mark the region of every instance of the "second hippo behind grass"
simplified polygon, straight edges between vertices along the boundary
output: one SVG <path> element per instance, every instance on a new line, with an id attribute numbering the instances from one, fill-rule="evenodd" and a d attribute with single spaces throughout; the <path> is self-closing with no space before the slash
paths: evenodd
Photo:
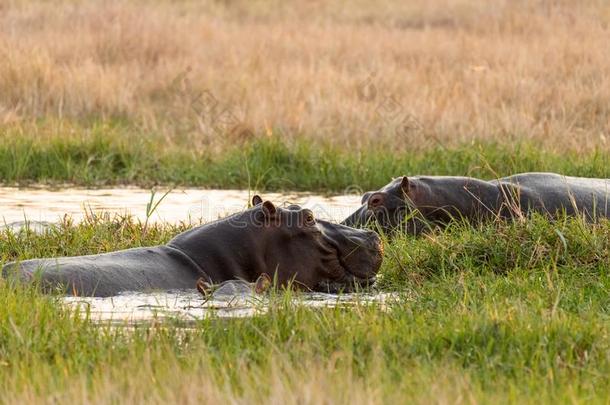
<path id="1" fill-rule="evenodd" d="M 553 173 L 532 172 L 524 173 L 488 181 L 469 177 L 447 176 L 403 176 L 395 179 L 381 189 L 365 193 L 362 198 L 362 206 L 342 222 L 344 225 L 359 227 L 372 224 L 388 234 L 398 229 L 410 234 L 418 234 L 427 229 L 437 226 L 444 226 L 454 219 L 465 219 L 472 222 L 478 222 L 495 218 L 507 218 L 524 217 L 533 211 L 552 217 L 559 215 L 582 216 L 588 221 L 610 217 L 610 180 L 604 179 L 571 177 Z"/>
<path id="2" fill-rule="evenodd" d="M 61 290 L 71 295 L 107 297 L 128 291 L 194 289 L 204 281 L 210 284 L 218 284 L 228 280 L 255 281 L 265 273 L 280 285 L 325 292 L 348 291 L 373 283 L 382 261 L 382 246 L 380 238 L 375 232 L 353 228 L 316 219 L 311 211 L 297 206 L 281 208 L 255 195 L 252 208 L 220 220 L 191 229 L 176 236 L 165 245 L 137 248 L 95 255 L 26 260 L 7 264 L 2 271 L 3 277 L 13 277 L 26 282 L 38 280 L 45 291 Z"/>

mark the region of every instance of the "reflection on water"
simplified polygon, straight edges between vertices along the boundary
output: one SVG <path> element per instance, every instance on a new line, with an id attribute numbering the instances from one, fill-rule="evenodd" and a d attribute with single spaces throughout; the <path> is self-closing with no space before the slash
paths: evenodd
<path id="1" fill-rule="evenodd" d="M 13 227 L 20 227 L 25 219 L 42 224 L 50 222 L 56 222 L 66 214 L 77 220 L 82 219 L 86 211 L 130 214 L 142 220 L 146 220 L 146 208 L 151 196 L 150 190 L 136 188 L 90 189 L 67 188 L 63 189 L 22 189 L 11 187 L 0 187 L 0 223 L 9 224 Z M 246 207 L 252 194 L 244 190 L 175 189 L 161 203 L 151 217 L 149 221 L 176 223 L 183 221 L 195 223 L 208 222 L 242 210 Z M 352 195 L 327 197 L 305 193 L 263 193 L 263 198 L 268 199 L 278 205 L 293 203 L 297 203 L 313 210 L 317 217 L 339 221 L 346 217 L 359 206 L 360 195 Z M 160 198 L 164 192 L 160 189 L 155 198 Z"/>
<path id="2" fill-rule="evenodd" d="M 249 317 L 266 313 L 269 307 L 270 299 L 268 295 L 257 295 L 251 292 L 247 283 L 234 282 L 235 287 L 224 287 L 216 291 L 211 298 L 205 298 L 196 290 L 149 293 L 127 293 L 112 297 L 105 298 L 69 297 L 62 298 L 62 302 L 70 308 L 79 308 L 83 317 L 89 310 L 89 316 L 94 322 L 123 324 L 127 324 L 167 319 L 179 319 L 185 321 L 193 321 L 212 316 L 225 318 L 244 317 Z M 319 293 L 295 293 L 293 300 L 296 304 L 308 307 L 326 307 L 364 305 L 373 303 L 383 306 L 399 298 L 391 293 L 357 293 L 340 295 Z M 226 283 L 227 286 L 234 283 Z"/>

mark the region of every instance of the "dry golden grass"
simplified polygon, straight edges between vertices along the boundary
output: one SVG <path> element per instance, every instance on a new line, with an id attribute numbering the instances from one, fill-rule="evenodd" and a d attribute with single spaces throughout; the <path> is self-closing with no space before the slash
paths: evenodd
<path id="1" fill-rule="evenodd" d="M 385 385 L 375 376 L 383 372 L 372 372 L 365 378 L 355 376 L 351 370 L 336 366 L 331 359 L 327 365 L 305 360 L 306 364 L 297 367 L 280 359 L 273 362 L 268 369 L 251 368 L 246 365 L 238 365 L 239 383 L 229 382 L 228 376 L 204 367 L 193 370 L 185 370 L 174 364 L 170 364 L 166 373 L 154 372 L 144 359 L 141 364 L 126 367 L 130 370 L 117 369 L 96 375 L 89 382 L 86 377 L 76 379 L 67 387 L 39 392 L 34 385 L 22 390 L 11 391 L 3 399 L 8 403 L 46 404 L 51 403 L 112 404 L 136 404 L 140 403 L 161 404 L 230 404 L 325 405 L 338 404 L 369 405 L 390 403 L 433 404 L 475 404 L 482 393 L 481 387 L 473 385 L 464 371 L 449 365 L 446 370 L 416 370 L 412 373 L 407 372 L 404 380 Z M 487 392 L 487 399 L 506 403 L 503 392 Z"/>
<path id="2" fill-rule="evenodd" d="M 203 142 L 222 141 L 237 122 L 259 134 L 274 129 L 289 137 L 301 135 L 359 146 L 399 137 L 399 147 L 417 149 L 436 141 L 448 145 L 473 139 L 513 140 L 530 138 L 555 149 L 589 150 L 598 146 L 606 149 L 610 132 L 610 3 L 604 0 L 565 1 L 495 0 L 443 0 L 408 2 L 385 0 L 380 2 L 264 1 L 82 1 L 4 0 L 0 5 L 0 124 L 21 125 L 39 117 L 68 120 L 121 119 L 151 133 L 160 133 L 170 142 L 185 136 Z M 211 94 L 219 104 L 211 110 L 212 101 L 201 102 Z M 226 107 L 231 115 L 213 118 Z M 400 104 L 390 113 L 390 99 Z M 361 86 L 369 80 L 376 92 Z"/>

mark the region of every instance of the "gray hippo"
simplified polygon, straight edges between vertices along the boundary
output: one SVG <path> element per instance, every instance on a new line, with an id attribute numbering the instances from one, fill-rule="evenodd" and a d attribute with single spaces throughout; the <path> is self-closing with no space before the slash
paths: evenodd
<path id="1" fill-rule="evenodd" d="M 44 291 L 61 289 L 71 295 L 106 297 L 129 291 L 193 289 L 204 281 L 210 285 L 233 279 L 255 282 L 263 273 L 276 279 L 279 286 L 293 285 L 297 287 L 319 291 L 349 290 L 373 281 L 382 261 L 382 245 L 379 237 L 375 232 L 357 229 L 316 219 L 310 210 L 294 206 L 283 209 L 255 195 L 252 208 L 220 220 L 191 229 L 176 236 L 165 245 L 137 248 L 95 255 L 29 260 L 7 264 L 2 270 L 3 277 L 15 277 L 24 281 L 39 280 Z"/>
<path id="2" fill-rule="evenodd" d="M 398 177 L 379 190 L 365 193 L 362 198 L 362 206 L 341 223 L 350 226 L 363 226 L 373 219 L 386 233 L 401 227 L 409 234 L 418 234 L 431 226 L 443 226 L 455 218 L 463 218 L 473 222 L 497 217 L 508 218 L 524 216 L 533 211 L 554 216 L 564 213 L 570 216 L 581 215 L 588 220 L 610 217 L 610 180 L 602 179 L 570 177 L 552 173 L 523 173 L 488 181 L 468 177 L 434 176 Z"/>

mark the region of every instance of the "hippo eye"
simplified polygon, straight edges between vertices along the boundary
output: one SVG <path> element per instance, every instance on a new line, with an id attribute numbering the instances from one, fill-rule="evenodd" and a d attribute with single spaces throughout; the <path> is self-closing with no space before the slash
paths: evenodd
<path id="1" fill-rule="evenodd" d="M 315 223 L 315 219 L 312 213 L 311 214 L 310 212 L 305 214 L 305 224 L 309 225 L 313 225 Z"/>

